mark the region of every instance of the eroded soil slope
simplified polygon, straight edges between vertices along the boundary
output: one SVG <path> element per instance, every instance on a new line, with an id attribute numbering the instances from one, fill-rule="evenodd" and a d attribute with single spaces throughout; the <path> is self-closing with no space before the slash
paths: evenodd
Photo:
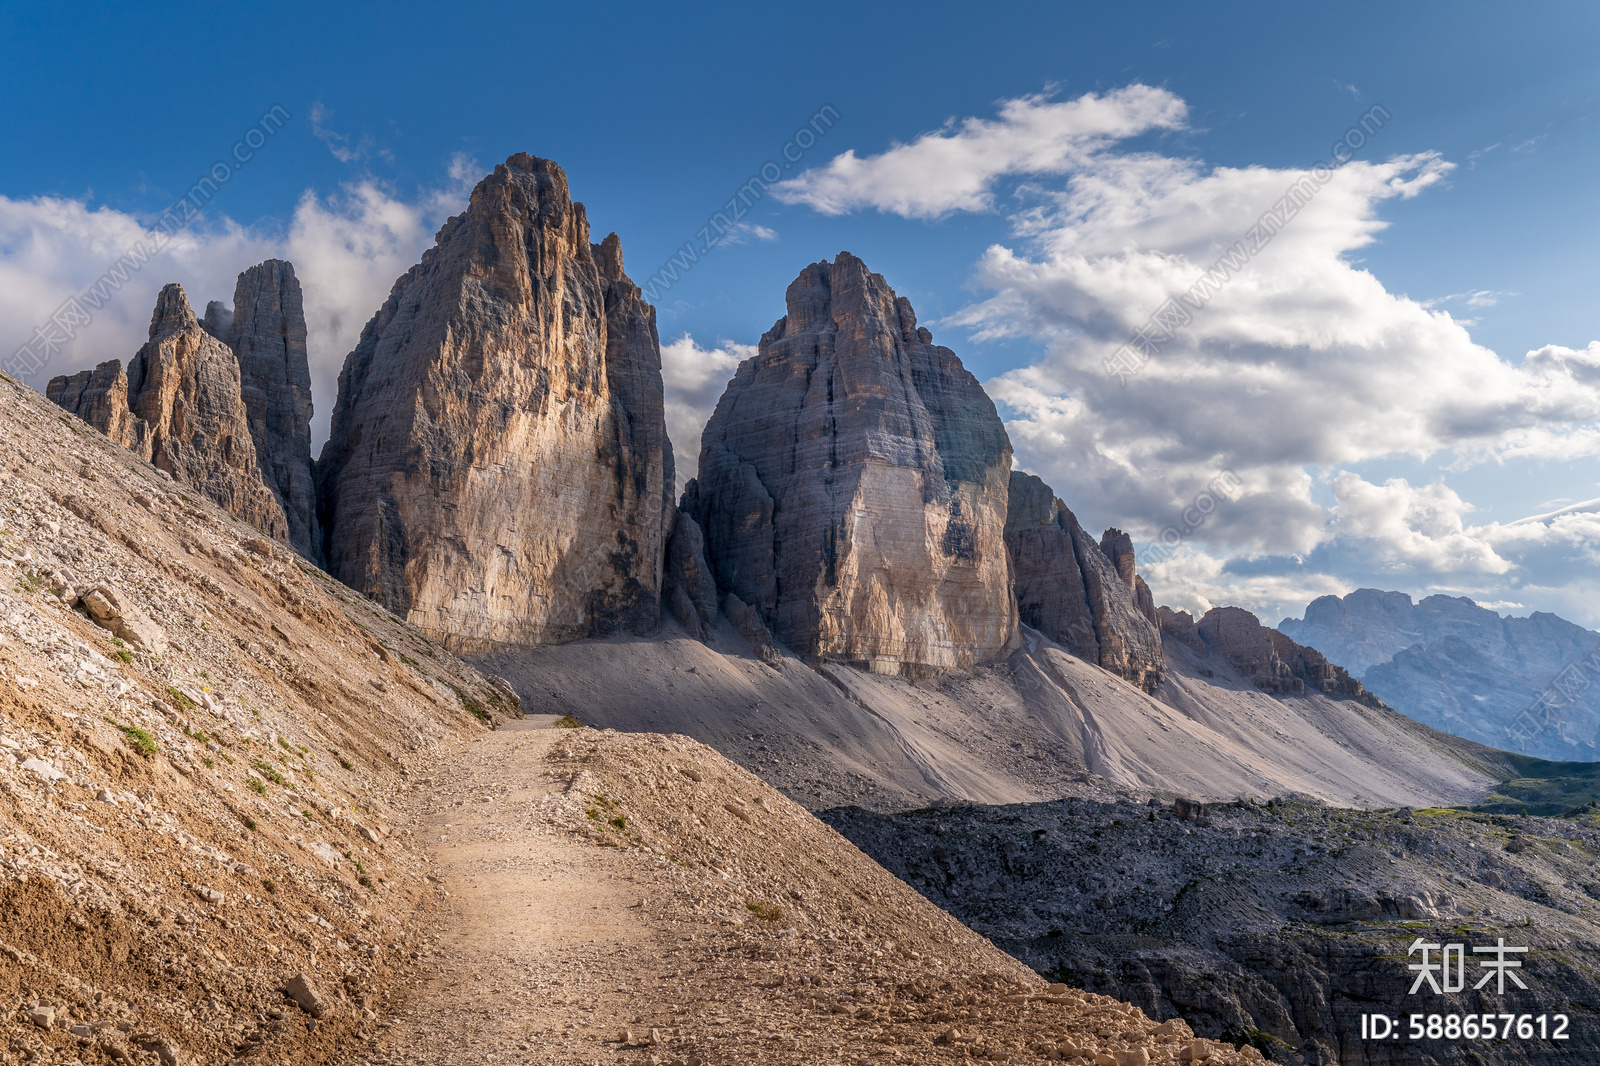
<path id="1" fill-rule="evenodd" d="M 0 873 L 0 1060 L 44 1062 L 313 1063 L 361 1035 L 434 897 L 421 851 L 395 825 L 391 799 L 410 771 L 456 739 L 487 731 L 483 720 L 515 713 L 512 699 L 477 671 L 440 652 L 409 629 L 30 391 L 0 381 Z M 282 989 L 300 975 L 334 1005 L 319 1023 L 285 999 Z M 90 603 L 115 630 L 95 624 Z"/>

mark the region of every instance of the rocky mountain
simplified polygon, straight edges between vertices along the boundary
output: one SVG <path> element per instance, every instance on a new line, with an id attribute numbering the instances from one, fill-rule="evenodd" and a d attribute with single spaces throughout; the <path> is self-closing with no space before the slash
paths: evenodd
<path id="1" fill-rule="evenodd" d="M 158 296 L 148 339 L 124 371 L 118 359 L 101 364 L 93 370 L 52 379 L 47 386 L 47 397 L 179 481 L 200 491 L 234 516 L 276 539 L 288 536 L 288 522 L 281 504 L 263 480 L 242 391 L 240 366 L 231 349 L 201 327 L 180 285 L 167 284 Z"/>
<path id="2" fill-rule="evenodd" d="M 516 1061 L 545 1066 L 602 1060 L 771 1065 L 861 1061 L 887 1050 L 907 1061 L 1020 1061 L 1105 1055 L 1120 1063 L 1204 1059 L 1215 1066 L 1260 1064 L 1256 1052 L 1197 1038 L 1181 1019 L 1154 1019 L 1119 999 L 1051 984 L 915 894 L 808 812 L 711 750 L 680 736 L 607 733 L 523 718 L 505 684 L 450 656 L 434 641 L 13 381 L 0 388 L 0 680 L 0 1058 L 14 1063 L 152 1066 Z"/>
<path id="3" fill-rule="evenodd" d="M 821 817 L 906 882 L 1039 972 L 1072 985 L 1129 1001 L 1155 1018 L 1179 1013 L 1201 1035 L 1257 1048 L 1274 1062 L 1307 1066 L 1426 1066 L 1581 1062 L 1600 1058 L 1600 1032 L 1586 1024 L 1600 1006 L 1600 981 L 1583 960 L 1600 946 L 1600 884 L 1591 858 L 1600 847 L 1600 814 L 1545 819 L 1413 809 L 1339 809 L 1298 801 L 1189 806 L 1126 797 L 996 807 L 972 806 L 880 815 L 855 808 L 826 811 Z M 1494 1015 L 1568 1015 L 1566 1040 L 1530 1039 L 1458 1040 L 1408 1038 L 1363 1040 L 1363 1014 L 1386 1013 L 1405 1023 L 1411 1013 Z M 1461 992 L 1411 994 L 1416 940 L 1465 945 L 1466 978 Z M 1520 949 L 1524 984 L 1475 988 L 1486 957 L 1472 949 L 1502 941 Z"/>
<path id="4" fill-rule="evenodd" d="M 1080 656 L 1152 693 L 1159 684 L 1165 667 L 1161 637 L 1149 590 L 1136 572 L 1131 538 L 1117 529 L 1107 530 L 1098 544 L 1082 528 L 1073 514 L 1043 481 L 1032 475 L 1016 470 L 1010 474 L 1005 541 L 1011 562 L 1020 620 Z"/>
<path id="5" fill-rule="evenodd" d="M 316 467 L 326 563 L 332 574 L 457 648 L 479 651 L 618 632 L 648 633 L 659 626 L 663 553 L 674 523 L 672 453 L 666 434 L 655 314 L 624 273 L 618 238 L 591 245 L 586 212 L 570 196 L 566 174 L 554 162 L 517 153 L 476 186 L 465 212 L 448 220 L 421 262 L 401 277 L 345 362 L 329 440 Z"/>
<path id="6" fill-rule="evenodd" d="M 1341 599 L 1330 595 L 1311 602 L 1303 619 L 1284 619 L 1279 626 L 1285 633 L 1312 644 L 1336 658 L 1344 655 L 1368 688 L 1402 712 L 1442 730 L 1496 746 L 1549 759 L 1592 760 L 1600 756 L 1600 685 L 1596 685 L 1600 635 L 1548 613 L 1537 612 L 1525 618 L 1502 616 L 1465 598 L 1431 595 L 1414 604 L 1406 594 L 1362 588 Z"/>
<path id="7" fill-rule="evenodd" d="M 214 302 L 207 310 L 208 329 L 226 327 L 225 336 L 239 363 L 242 396 L 262 478 L 277 498 L 287 520 L 289 543 L 306 558 L 318 559 L 321 548 L 311 454 L 310 422 L 313 411 L 306 328 L 301 288 L 291 263 L 273 259 L 245 270 L 237 279 L 233 307 L 226 319 Z"/>
<path id="8" fill-rule="evenodd" d="M 1189 647 L 1222 656 L 1263 691 L 1279 695 L 1301 695 L 1316 691 L 1337 699 L 1351 699 L 1373 707 L 1385 706 L 1341 667 L 1332 664 L 1316 649 L 1302 646 L 1277 630 L 1261 625 L 1254 614 L 1237 607 L 1212 608 L 1196 623 L 1187 612 L 1161 607 L 1158 612 L 1162 631 Z"/>
<path id="9" fill-rule="evenodd" d="M 718 589 L 754 610 L 777 639 L 809 661 L 835 660 L 858 663 L 881 675 L 926 674 L 972 666 L 1007 654 L 1017 646 L 1017 619 L 1004 540 L 1011 447 L 993 404 L 957 357 L 917 324 L 911 305 L 849 252 L 807 267 L 786 291 L 787 313 L 762 337 L 757 355 L 741 364 L 705 429 L 697 479 L 686 489 L 685 504 L 702 528 Z"/>

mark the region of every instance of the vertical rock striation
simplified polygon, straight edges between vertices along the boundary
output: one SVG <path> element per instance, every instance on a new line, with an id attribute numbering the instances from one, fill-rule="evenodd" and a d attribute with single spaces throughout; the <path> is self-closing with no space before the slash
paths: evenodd
<path id="1" fill-rule="evenodd" d="M 343 366 L 331 435 L 316 469 L 326 563 L 331 573 L 462 650 L 550 642 L 621 631 L 650 632 L 659 626 L 663 551 L 674 517 L 672 455 L 665 428 L 659 346 L 652 309 L 625 275 L 616 237 L 591 246 L 585 210 L 571 200 L 565 173 L 553 162 L 518 153 L 478 184 L 464 213 L 447 221 L 421 262 L 400 278 Z"/>
<path id="2" fill-rule="evenodd" d="M 116 359 L 74 376 L 51 379 L 45 395 L 175 478 L 204 493 L 235 516 L 272 537 L 285 538 L 288 528 L 283 509 L 261 478 L 242 395 L 238 363 L 229 347 L 201 327 L 180 285 L 168 284 L 159 294 L 147 341 L 124 371 Z"/>
<path id="3" fill-rule="evenodd" d="M 238 276 L 231 316 L 214 301 L 207 309 L 207 331 L 221 328 L 239 363 L 242 395 L 262 477 L 277 498 L 287 520 L 289 543 L 306 558 L 319 559 L 320 543 L 310 447 L 310 423 L 313 407 L 301 288 L 290 263 L 274 259 L 247 269 Z"/>
<path id="4" fill-rule="evenodd" d="M 92 371 L 85 370 L 70 376 L 57 376 L 49 381 L 46 388 L 46 397 L 127 448 L 148 457 L 144 442 L 148 427 L 134 416 L 128 404 L 128 380 L 120 359 L 99 363 Z"/>
<path id="5" fill-rule="evenodd" d="M 667 547 L 663 576 L 663 607 L 690 635 L 707 643 L 715 628 L 718 611 L 718 591 L 705 554 L 703 534 L 696 520 L 686 511 L 678 510 Z"/>
<path id="6" fill-rule="evenodd" d="M 705 429 L 698 478 L 686 493 L 704 532 L 719 589 L 749 607 L 781 642 L 807 657 L 853 661 L 885 674 L 965 669 L 1015 648 L 1016 617 L 1003 538 L 1011 447 L 994 405 L 950 349 L 934 345 L 928 330 L 918 327 L 910 304 L 848 252 L 808 267 L 787 290 L 787 312 L 761 340 L 758 354 L 741 365 Z"/>
<path id="7" fill-rule="evenodd" d="M 1081 526 L 1073 514 L 1040 478 L 1016 470 L 1010 476 L 1009 505 L 1004 537 L 1011 560 L 1019 619 L 1077 655 L 1153 692 L 1166 669 L 1156 614 L 1148 588 L 1135 571 L 1132 539 L 1117 529 L 1107 530 L 1098 544 Z"/>

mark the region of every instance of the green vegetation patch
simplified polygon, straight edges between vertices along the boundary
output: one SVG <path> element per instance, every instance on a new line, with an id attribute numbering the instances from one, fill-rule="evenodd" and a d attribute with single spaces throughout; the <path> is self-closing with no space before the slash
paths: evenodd
<path id="1" fill-rule="evenodd" d="M 274 768 L 263 760 L 255 759 L 250 764 L 253 769 L 263 777 L 281 786 L 286 786 L 286 779 Z"/>
<path id="2" fill-rule="evenodd" d="M 144 729 L 134 726 L 122 724 L 107 716 L 104 720 L 114 726 L 124 734 L 130 746 L 135 753 L 146 759 L 154 758 L 158 751 L 158 747 L 154 738 Z"/>
<path id="3" fill-rule="evenodd" d="M 762 921 L 775 922 L 780 921 L 783 917 L 783 911 L 776 906 L 756 901 L 747 901 L 746 905 L 748 910 Z"/>
<path id="4" fill-rule="evenodd" d="M 485 724 L 492 726 L 492 718 L 480 703 L 458 686 L 451 685 L 452 690 L 456 693 L 464 710 Z"/>

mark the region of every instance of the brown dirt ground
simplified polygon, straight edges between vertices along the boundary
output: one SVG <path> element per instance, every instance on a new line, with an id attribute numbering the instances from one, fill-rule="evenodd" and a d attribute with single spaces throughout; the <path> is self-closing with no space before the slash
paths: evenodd
<path id="1" fill-rule="evenodd" d="M 890 876 L 803 809 L 708 748 L 682 737 L 511 726 L 479 738 L 415 787 L 416 828 L 436 861 L 447 905 L 410 992 L 396 999 L 372 1046 L 351 1049 L 350 1062 L 401 1064 L 675 1064 L 679 1066 L 986 1061 L 1172 1062 L 1196 1041 L 1181 1021 L 1161 1027 L 1124 1003 L 1046 983 Z M 1258 1062 L 1257 1053 L 1218 1045 L 1209 1063 Z"/>

